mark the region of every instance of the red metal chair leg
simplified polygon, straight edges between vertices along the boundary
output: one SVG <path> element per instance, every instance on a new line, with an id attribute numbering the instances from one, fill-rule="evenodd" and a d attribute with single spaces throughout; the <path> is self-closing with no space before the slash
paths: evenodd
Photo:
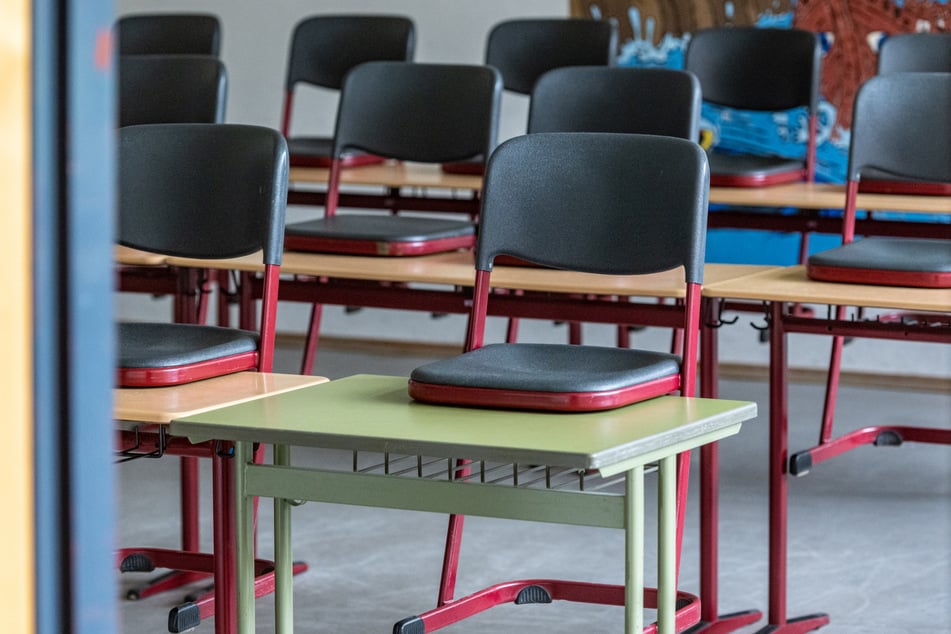
<path id="1" fill-rule="evenodd" d="M 795 476 L 802 476 L 808 473 L 813 466 L 859 447 L 868 445 L 881 446 L 897 446 L 905 442 L 921 442 L 933 444 L 951 444 L 951 429 L 944 429 L 920 427 L 879 425 L 867 427 L 853 431 L 835 439 L 829 440 L 815 447 L 793 454 L 790 459 L 789 472 Z"/>
<path id="2" fill-rule="evenodd" d="M 197 552 L 200 548 L 199 526 L 200 514 L 199 509 L 198 458 L 183 456 L 180 460 L 180 494 L 181 516 L 181 535 L 182 551 Z M 129 568 L 123 571 L 149 571 L 157 567 L 174 569 L 170 572 L 159 576 L 138 587 L 131 589 L 127 592 L 127 598 L 131 600 L 142 599 L 187 585 L 210 575 L 210 571 L 202 574 L 177 569 L 174 565 L 164 566 Z M 141 552 L 141 550 L 125 549 L 123 558 L 133 552 Z M 135 565 L 130 562 L 127 566 Z"/>
<path id="3" fill-rule="evenodd" d="M 216 608 L 215 591 L 207 591 L 196 597 L 186 597 L 186 602 L 172 608 L 169 613 L 169 632 L 175 633 L 188 631 L 198 626 L 202 620 L 215 616 Z M 275 588 L 275 581 L 273 569 L 273 562 L 265 560 L 255 560 L 255 567 L 256 574 L 255 583 L 255 597 L 260 598 L 273 593 Z M 292 574 L 297 575 L 308 570 L 308 564 L 301 562 L 295 562 L 292 568 Z"/>
<path id="4" fill-rule="evenodd" d="M 301 367 L 301 374 L 306 375 L 312 374 L 316 355 L 323 304 L 312 303 L 311 316 L 309 322 L 303 357 Z"/>
<path id="5" fill-rule="evenodd" d="M 506 582 L 494 585 L 416 616 L 401 620 L 394 627 L 393 634 L 411 634 L 432 632 L 504 603 L 528 604 L 533 603 L 548 603 L 557 600 L 606 605 L 624 606 L 624 586 L 544 579 L 531 579 Z M 700 611 L 699 599 L 695 596 L 684 592 L 677 592 L 676 630 L 681 631 L 697 621 Z M 644 589 L 645 608 L 655 609 L 657 604 L 657 589 Z M 656 623 L 644 628 L 645 633 L 656 633 Z"/>

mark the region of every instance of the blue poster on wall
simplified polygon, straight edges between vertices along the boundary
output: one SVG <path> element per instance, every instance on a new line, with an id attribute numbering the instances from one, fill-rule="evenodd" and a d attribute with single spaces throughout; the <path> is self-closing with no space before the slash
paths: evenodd
<path id="1" fill-rule="evenodd" d="M 779 112 L 742 111 L 703 103 L 701 118 L 701 142 L 705 147 L 741 153 L 762 154 L 801 159 L 804 155 L 808 132 L 808 111 L 802 108 Z M 710 232 L 707 249 L 707 261 L 776 264 L 794 264 L 798 258 L 799 238 L 798 234 L 742 230 L 718 229 Z M 643 15 L 637 7 L 629 6 L 626 15 L 633 36 L 623 42 L 619 51 L 618 64 L 623 66 L 683 68 L 685 51 L 691 37 L 690 33 L 658 35 L 654 17 Z M 841 90 L 834 91 L 844 111 L 823 96 L 820 100 L 817 115 L 816 160 L 816 181 L 821 182 L 843 183 L 847 169 L 851 100 L 855 87 L 844 98 Z M 824 55 L 835 54 L 833 71 L 845 66 L 858 66 L 841 59 L 843 46 L 836 48 L 835 30 L 822 30 L 827 22 L 837 23 L 828 17 L 829 5 L 815 5 L 800 1 L 789 4 L 789 10 L 781 11 L 766 10 L 755 16 L 754 25 L 765 28 L 790 28 L 794 25 L 819 32 Z M 863 37 L 874 57 L 877 47 L 888 35 L 888 20 L 895 21 L 895 14 L 883 14 L 882 19 L 868 24 Z M 901 30 L 926 30 L 943 27 L 915 14 L 899 0 L 885 3 L 906 10 L 905 20 L 914 20 Z M 839 237 L 833 235 L 814 235 L 810 240 L 810 253 L 838 245 Z M 734 2 L 724 2 L 725 23 L 733 23 Z M 601 17 L 597 5 L 591 3 L 589 10 L 593 17 Z M 948 0 L 929 3 L 946 9 Z M 825 210 L 824 214 L 838 217 L 840 210 Z M 833 77 L 825 76 L 823 84 L 825 90 Z M 830 64 L 824 62 L 823 73 L 828 75 Z M 913 8 L 920 11 L 923 3 L 917 2 Z M 913 216 L 901 215 L 904 219 L 915 220 Z M 857 78 L 848 77 L 854 84 Z"/>

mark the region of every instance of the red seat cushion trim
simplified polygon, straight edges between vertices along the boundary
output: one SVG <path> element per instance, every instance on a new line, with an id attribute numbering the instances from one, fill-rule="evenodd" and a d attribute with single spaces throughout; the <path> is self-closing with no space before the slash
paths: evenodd
<path id="1" fill-rule="evenodd" d="M 441 164 L 441 169 L 444 173 L 470 175 L 484 175 L 484 163 L 480 162 L 454 162 Z"/>
<path id="2" fill-rule="evenodd" d="M 929 288 L 951 288 L 951 272 L 905 271 L 883 269 L 840 267 L 809 264 L 807 268 L 807 275 L 812 279 L 821 281 L 878 285 Z"/>
<path id="3" fill-rule="evenodd" d="M 898 180 L 872 179 L 864 179 L 859 182 L 859 192 L 866 193 L 895 194 L 922 195 L 947 196 L 951 194 L 951 183 Z"/>
<path id="4" fill-rule="evenodd" d="M 680 388 L 680 375 L 676 374 L 633 386 L 602 392 L 544 392 L 457 386 L 425 383 L 410 379 L 408 386 L 410 396 L 419 401 L 438 404 L 493 408 L 576 412 L 613 409 L 673 392 Z"/>
<path id="5" fill-rule="evenodd" d="M 423 241 L 380 241 L 337 238 L 326 238 L 306 236 L 285 235 L 285 249 L 293 251 L 363 255 L 396 256 L 413 256 L 444 252 L 460 249 L 471 249 L 475 243 L 475 235 L 468 235 Z"/>
<path id="6" fill-rule="evenodd" d="M 151 368 L 117 368 L 116 387 L 156 387 L 183 384 L 242 371 L 257 369 L 258 357 L 258 352 L 254 351 L 186 365 Z"/>

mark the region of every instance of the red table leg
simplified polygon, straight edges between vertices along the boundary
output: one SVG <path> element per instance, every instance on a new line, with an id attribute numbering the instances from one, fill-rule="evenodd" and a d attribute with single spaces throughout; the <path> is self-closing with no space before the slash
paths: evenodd
<path id="1" fill-rule="evenodd" d="M 718 443 L 702 446 L 700 452 L 700 579 L 701 621 L 686 632 L 693 634 L 701 632 L 712 634 L 726 634 L 762 619 L 762 612 L 753 609 L 726 615 L 718 615 Z M 707 398 L 717 398 L 719 393 L 717 372 L 718 354 L 718 340 L 717 331 L 720 299 L 706 299 L 705 303 L 701 342 L 700 395 Z"/>
<path id="2" fill-rule="evenodd" d="M 769 609 L 768 616 L 769 624 L 760 630 L 761 634 L 783 633 L 796 634 L 812 631 L 829 623 L 829 616 L 821 613 L 792 619 L 786 618 L 787 574 L 788 489 L 787 484 L 788 435 L 788 390 L 786 336 L 784 325 L 785 308 L 783 302 L 773 302 L 770 307 L 770 411 L 769 472 Z"/>

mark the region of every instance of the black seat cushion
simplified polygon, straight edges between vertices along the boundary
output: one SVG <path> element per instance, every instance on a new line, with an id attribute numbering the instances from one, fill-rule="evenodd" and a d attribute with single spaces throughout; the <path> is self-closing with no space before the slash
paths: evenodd
<path id="1" fill-rule="evenodd" d="M 914 272 L 942 272 L 951 273 L 951 240 L 884 237 L 868 237 L 828 250 L 813 254 L 809 259 L 809 265 L 885 269 Z"/>
<path id="2" fill-rule="evenodd" d="M 807 271 L 810 278 L 828 281 L 856 281 L 873 284 L 938 287 L 947 287 L 951 281 L 951 240 L 884 237 L 869 237 L 811 255 L 808 261 Z M 853 271 L 857 273 L 871 271 L 859 279 L 849 273 Z"/>
<path id="3" fill-rule="evenodd" d="M 475 235 L 475 225 L 467 221 L 409 216 L 364 215 L 346 214 L 286 225 L 285 236 L 298 236 L 383 242 L 419 242 Z"/>
<path id="4" fill-rule="evenodd" d="M 258 337 L 257 333 L 233 329 L 189 324 L 120 322 L 118 326 L 118 368 L 161 368 L 181 366 L 256 351 L 258 347 Z"/>
<path id="5" fill-rule="evenodd" d="M 411 381 L 440 385 L 537 392 L 602 392 L 622 389 L 680 373 L 680 358 L 676 355 L 639 350 L 590 346 L 570 346 L 555 344 L 492 344 L 449 359 L 441 360 L 418 367 L 411 373 Z"/>
<path id="6" fill-rule="evenodd" d="M 804 163 L 800 160 L 779 157 L 738 154 L 722 152 L 710 152 L 709 161 L 711 175 L 724 176 L 761 176 L 766 177 L 804 169 Z"/>

